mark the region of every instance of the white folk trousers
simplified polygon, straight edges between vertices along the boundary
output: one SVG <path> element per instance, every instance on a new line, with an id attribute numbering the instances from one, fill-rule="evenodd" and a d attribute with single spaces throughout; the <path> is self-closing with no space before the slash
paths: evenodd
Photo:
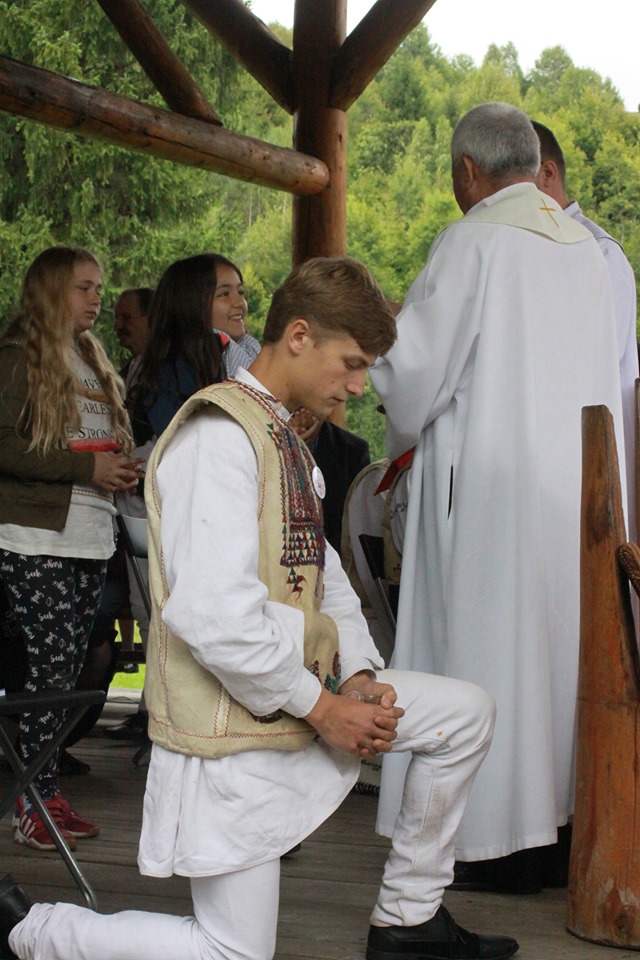
<path id="1" fill-rule="evenodd" d="M 393 750 L 411 753 L 400 812 L 393 827 L 392 844 L 371 922 L 377 925 L 416 925 L 434 915 L 453 876 L 455 838 L 473 780 L 491 741 L 495 712 L 493 698 L 473 684 L 442 677 L 403 671 L 382 671 L 378 678 L 393 685 L 407 714 L 400 720 Z M 190 879 L 195 916 L 187 918 L 130 910 L 107 916 L 70 904 L 36 904 L 10 934 L 10 946 L 21 960 L 177 960 L 270 960 L 274 955 L 278 908 L 280 860 L 276 860 L 221 876 Z"/>

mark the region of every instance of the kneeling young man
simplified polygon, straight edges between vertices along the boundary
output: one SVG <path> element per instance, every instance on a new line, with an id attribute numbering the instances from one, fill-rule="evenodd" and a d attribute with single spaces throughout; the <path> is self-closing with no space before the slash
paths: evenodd
<path id="1" fill-rule="evenodd" d="M 151 460 L 147 480 L 153 615 L 147 655 L 146 694 L 153 747 L 147 782 L 139 861 L 143 875 L 190 877 L 195 917 L 185 918 L 138 912 L 102 916 L 71 904 L 32 904 L 11 876 L 0 883 L 0 923 L 6 955 L 28 960 L 204 960 L 270 960 L 275 951 L 280 858 L 336 810 L 357 780 L 360 760 L 394 749 L 410 754 L 405 792 L 369 933 L 367 960 L 450 958 L 503 960 L 519 949 L 512 938 L 472 935 L 458 927 L 442 905 L 443 890 L 453 878 L 455 836 L 476 771 L 489 747 L 494 723 L 494 701 L 479 687 L 447 678 L 385 670 L 336 554 L 323 537 L 321 504 L 324 482 L 306 447 L 287 423 L 291 411 L 303 406 L 322 419 L 349 397 L 362 394 L 368 368 L 395 340 L 395 322 L 377 285 L 363 266 L 349 257 L 315 258 L 296 268 L 274 295 L 265 326 L 263 349 L 249 370 L 189 398 L 160 439 Z"/>

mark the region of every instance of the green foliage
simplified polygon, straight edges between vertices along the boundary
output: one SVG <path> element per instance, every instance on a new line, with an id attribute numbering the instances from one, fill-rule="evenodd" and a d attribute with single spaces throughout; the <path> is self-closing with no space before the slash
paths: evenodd
<path id="1" fill-rule="evenodd" d="M 525 77 L 519 63 L 518 54 L 517 50 L 512 42 L 510 42 L 500 48 L 495 44 L 490 45 L 483 61 L 483 66 L 490 64 L 494 64 L 508 77 L 515 79 L 521 88 L 525 86 Z"/>
<path id="2" fill-rule="evenodd" d="M 531 76 L 531 84 L 543 94 L 550 97 L 559 88 L 566 71 L 573 66 L 571 59 L 562 46 L 554 46 L 543 51 L 536 61 Z"/>
<path id="3" fill-rule="evenodd" d="M 371 460 L 374 461 L 385 456 L 385 416 L 377 410 L 379 402 L 371 384 L 367 379 L 363 397 L 349 400 L 347 406 L 347 427 L 355 433 L 367 439 L 370 448 Z"/>
<path id="4" fill-rule="evenodd" d="M 602 139 L 602 145 L 597 153 L 593 181 L 593 198 L 599 212 L 599 218 L 605 227 L 624 243 L 630 230 L 634 234 L 640 207 L 640 152 L 627 150 L 623 136 L 607 132 Z"/>
<path id="5" fill-rule="evenodd" d="M 350 161 L 354 170 L 373 170 L 386 174 L 391 173 L 399 159 L 403 156 L 411 139 L 413 123 L 406 120 L 372 122 L 363 129 L 358 139 L 354 144 Z"/>
<path id="6" fill-rule="evenodd" d="M 506 72 L 504 67 L 497 63 L 489 61 L 484 63 L 469 79 L 460 97 L 460 116 L 465 113 L 474 106 L 481 103 L 495 101 L 509 102 L 521 108 L 521 83 L 518 77 Z"/>

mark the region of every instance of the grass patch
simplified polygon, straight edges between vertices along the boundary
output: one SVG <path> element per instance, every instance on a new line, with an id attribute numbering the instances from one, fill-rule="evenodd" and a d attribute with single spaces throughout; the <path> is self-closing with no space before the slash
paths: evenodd
<path id="1" fill-rule="evenodd" d="M 146 664 L 140 664 L 138 673 L 134 673 L 116 672 L 110 686 L 119 688 L 142 689 L 144 682 L 146 668 Z"/>

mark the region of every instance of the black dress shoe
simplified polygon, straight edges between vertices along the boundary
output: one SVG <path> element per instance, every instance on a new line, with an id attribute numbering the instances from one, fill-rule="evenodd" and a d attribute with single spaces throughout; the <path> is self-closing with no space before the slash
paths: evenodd
<path id="1" fill-rule="evenodd" d="M 104 728 L 104 735 L 112 739 L 142 743 L 147 739 L 148 719 L 148 713 L 145 711 L 139 711 L 127 717 L 123 722 L 118 724 Z"/>
<path id="2" fill-rule="evenodd" d="M 463 960 L 506 960 L 518 951 L 520 945 L 510 937 L 473 934 L 458 926 L 445 908 L 441 905 L 433 918 L 416 926 L 370 927 L 366 952 L 367 960 Z"/>
<path id="3" fill-rule="evenodd" d="M 8 942 L 8 938 L 11 931 L 18 923 L 26 917 L 32 905 L 29 897 L 11 874 L 7 874 L 0 881 L 0 957 L 4 960 L 15 960 L 16 955 L 11 951 Z"/>

